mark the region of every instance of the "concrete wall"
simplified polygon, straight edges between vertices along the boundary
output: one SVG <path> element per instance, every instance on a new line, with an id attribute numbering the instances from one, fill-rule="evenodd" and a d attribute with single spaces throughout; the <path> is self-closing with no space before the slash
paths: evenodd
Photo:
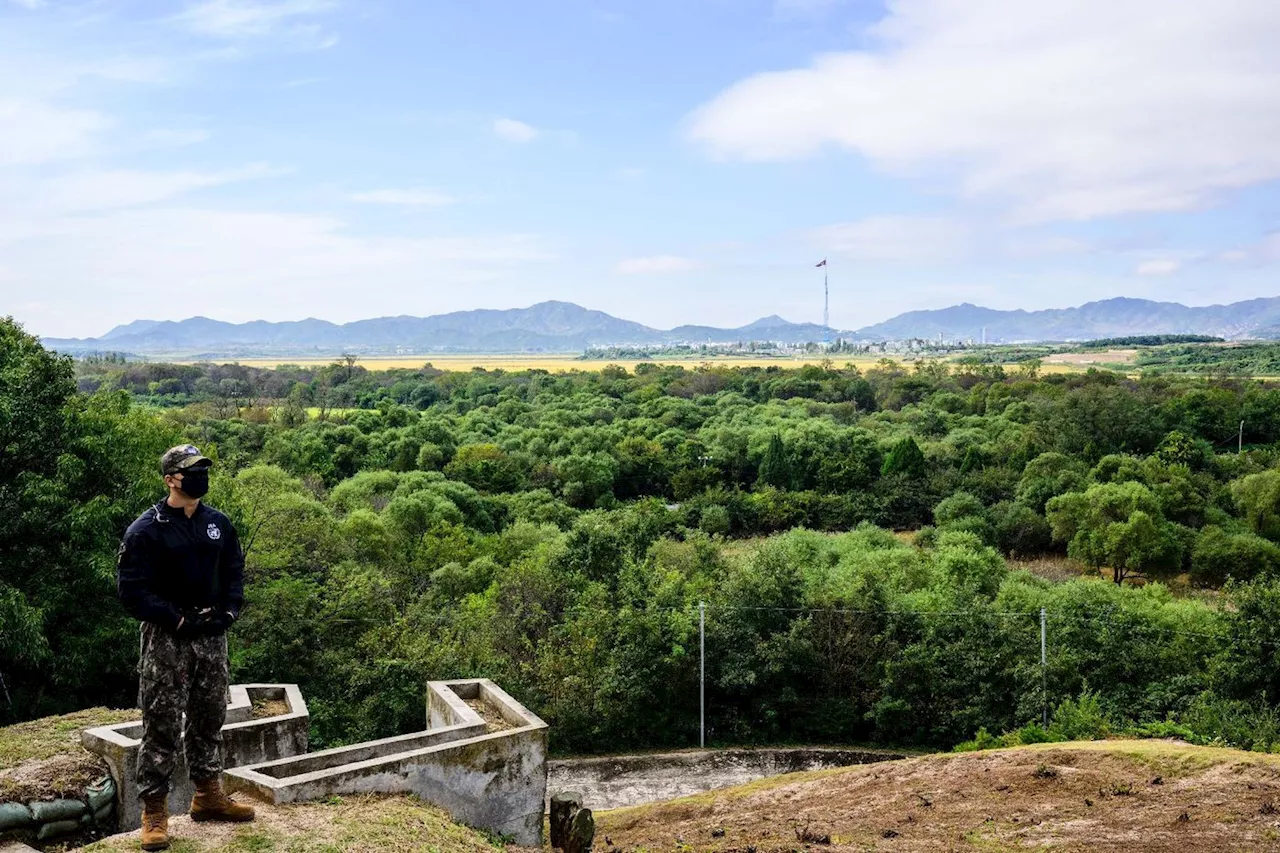
<path id="1" fill-rule="evenodd" d="M 302 754 L 308 749 L 309 713 L 298 687 L 290 684 L 246 684 L 230 686 L 226 722 L 222 729 L 223 740 L 222 755 L 224 769 Z M 125 831 L 140 827 L 141 811 L 136 780 L 137 759 L 142 729 L 141 721 L 87 729 L 81 734 L 81 741 L 85 748 L 103 758 L 115 783 L 120 830 Z M 184 756 L 180 755 L 170 787 L 168 806 L 171 814 L 186 814 L 195 789 L 189 779 Z M 252 703 L 255 699 L 284 700 L 290 709 L 285 714 L 252 720 Z"/>
<path id="2" fill-rule="evenodd" d="M 422 732 L 228 770 L 225 778 L 229 789 L 246 791 L 275 803 L 310 801 L 333 795 L 368 793 L 410 793 L 445 809 L 455 820 L 512 837 L 518 845 L 541 844 L 543 805 L 546 794 L 546 724 L 486 678 L 428 683 L 427 729 Z M 463 700 L 481 700 L 488 715 L 500 717 L 507 727 L 497 731 Z"/>
<path id="3" fill-rule="evenodd" d="M 816 748 L 694 750 L 671 753 L 557 760 L 548 763 L 548 792 L 578 791 L 583 794 L 585 806 L 594 810 L 612 809 L 663 801 L 788 773 L 899 759 L 904 755 L 877 751 Z"/>

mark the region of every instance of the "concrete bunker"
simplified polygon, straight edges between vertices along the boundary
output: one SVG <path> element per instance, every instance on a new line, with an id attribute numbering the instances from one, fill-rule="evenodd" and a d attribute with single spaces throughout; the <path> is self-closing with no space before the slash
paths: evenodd
<path id="1" fill-rule="evenodd" d="M 230 686 L 222 749 L 223 767 L 228 768 L 307 753 L 310 714 L 298 686 L 291 684 L 244 684 Z M 141 825 L 141 809 L 136 781 L 137 761 L 142 732 L 141 720 L 87 729 L 81 733 L 81 743 L 89 751 L 100 756 L 106 763 L 115 785 L 117 820 L 122 831 L 134 829 Z M 195 790 L 188 777 L 185 759 L 180 753 L 171 784 L 167 805 L 171 814 L 186 814 Z M 255 716 L 255 707 L 278 705 L 282 712 L 263 717 Z"/>
<path id="2" fill-rule="evenodd" d="M 511 837 L 518 845 L 529 846 L 541 844 L 547 777 L 547 724 L 486 678 L 428 682 L 427 728 L 420 732 L 306 754 L 233 766 L 223 774 L 225 786 L 279 804 L 315 800 L 334 795 L 366 793 L 411 793 L 446 810 L 455 820 Z"/>

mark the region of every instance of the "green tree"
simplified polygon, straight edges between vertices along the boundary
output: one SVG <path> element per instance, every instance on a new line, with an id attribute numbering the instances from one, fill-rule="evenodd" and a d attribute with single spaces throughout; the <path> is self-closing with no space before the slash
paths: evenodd
<path id="1" fill-rule="evenodd" d="M 1280 572 L 1280 546 L 1253 533 L 1229 533 L 1218 526 L 1210 526 L 1201 531 L 1195 541 L 1191 561 L 1192 576 L 1199 583 L 1218 586 L 1230 579 L 1247 582 L 1257 576 L 1274 577 Z"/>
<path id="2" fill-rule="evenodd" d="M 1062 453 L 1048 452 L 1040 455 L 1025 465 L 1017 490 L 1017 499 L 1037 512 L 1043 512 L 1048 499 L 1075 490 L 1084 484 L 1086 471 L 1085 466 L 1077 460 Z"/>
<path id="3" fill-rule="evenodd" d="M 774 432 L 771 437 L 768 445 L 760 464 L 757 485 L 765 485 L 784 490 L 790 488 L 792 481 L 792 471 L 791 462 L 785 446 L 779 434 Z"/>
<path id="4" fill-rule="evenodd" d="M 1130 575 L 1178 568 L 1181 560 L 1181 545 L 1171 525 L 1163 518 L 1158 501 L 1147 487 L 1135 482 L 1095 484 L 1084 492 L 1074 492 L 1051 499 L 1047 505 L 1047 515 L 1055 540 L 1068 543 L 1068 554 L 1090 566 L 1112 568 L 1114 583 L 1119 584 Z"/>
<path id="5" fill-rule="evenodd" d="M 912 478 L 918 478 L 923 477 L 926 469 L 926 461 L 923 453 L 913 436 L 906 436 L 898 441 L 885 457 L 881 470 L 882 477 L 897 474 Z"/>
<path id="6" fill-rule="evenodd" d="M 1245 476 L 1230 483 L 1230 492 L 1240 513 L 1254 533 L 1272 541 L 1280 541 L 1280 470 L 1273 469 Z"/>
<path id="7" fill-rule="evenodd" d="M 161 492 L 156 464 L 161 452 L 178 440 L 174 430 L 153 416 L 132 408 L 125 392 L 76 395 L 71 361 L 47 351 L 10 318 L 0 320 L 0 519 L 0 664 L 14 704 L 0 706 L 0 715 L 25 716 L 59 712 L 105 702 L 128 703 L 130 674 L 136 659 L 136 628 L 115 601 L 114 556 L 125 526 Z"/>

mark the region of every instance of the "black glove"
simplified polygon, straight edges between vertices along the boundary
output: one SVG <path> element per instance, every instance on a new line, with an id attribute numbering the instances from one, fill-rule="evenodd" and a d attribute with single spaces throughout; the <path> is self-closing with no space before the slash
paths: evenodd
<path id="1" fill-rule="evenodd" d="M 203 635 L 203 631 L 201 624 L 204 617 L 200 614 L 194 613 L 183 613 L 181 619 L 180 623 L 174 631 L 174 635 L 180 640 L 189 641 Z"/>
<path id="2" fill-rule="evenodd" d="M 183 614 L 184 620 L 182 625 L 174 632 L 179 639 L 189 640 L 204 636 L 218 636 L 223 635 L 235 619 L 229 612 L 221 611 L 216 611 L 211 608 L 207 608 L 197 611 L 188 611 Z"/>
<path id="3" fill-rule="evenodd" d="M 202 624 L 202 630 L 205 635 L 214 636 L 218 636 L 224 634 L 233 622 L 235 618 L 228 612 L 223 611 L 219 612 L 209 612 L 203 617 Z"/>

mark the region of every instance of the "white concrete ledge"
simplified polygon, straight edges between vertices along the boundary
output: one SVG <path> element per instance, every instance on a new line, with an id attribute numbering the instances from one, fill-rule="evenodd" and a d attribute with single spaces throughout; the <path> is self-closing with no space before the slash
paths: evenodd
<path id="1" fill-rule="evenodd" d="M 299 688 L 293 684 L 244 684 L 230 686 L 226 722 L 222 729 L 223 742 L 222 751 L 223 767 L 228 768 L 306 753 L 309 733 L 309 713 Z M 121 831 L 140 827 L 141 811 L 136 780 L 137 760 L 142 730 L 141 720 L 87 729 L 80 735 L 84 748 L 103 758 L 116 785 L 117 809 Z M 194 789 L 189 779 L 184 757 L 180 753 L 167 800 L 170 814 L 185 814 L 189 808 Z M 258 719 L 252 719 L 252 704 L 254 699 L 284 701 L 288 707 L 287 713 Z"/>
<path id="2" fill-rule="evenodd" d="M 229 769 L 225 775 L 227 786 L 276 803 L 312 801 L 334 795 L 365 793 L 410 793 L 442 807 L 459 821 L 512 837 L 518 845 L 541 844 L 543 803 L 545 797 L 547 724 L 486 678 L 451 681 L 429 681 L 426 731 Z M 488 722 L 465 701 L 482 701 L 485 712 L 503 723 L 490 732 Z"/>

